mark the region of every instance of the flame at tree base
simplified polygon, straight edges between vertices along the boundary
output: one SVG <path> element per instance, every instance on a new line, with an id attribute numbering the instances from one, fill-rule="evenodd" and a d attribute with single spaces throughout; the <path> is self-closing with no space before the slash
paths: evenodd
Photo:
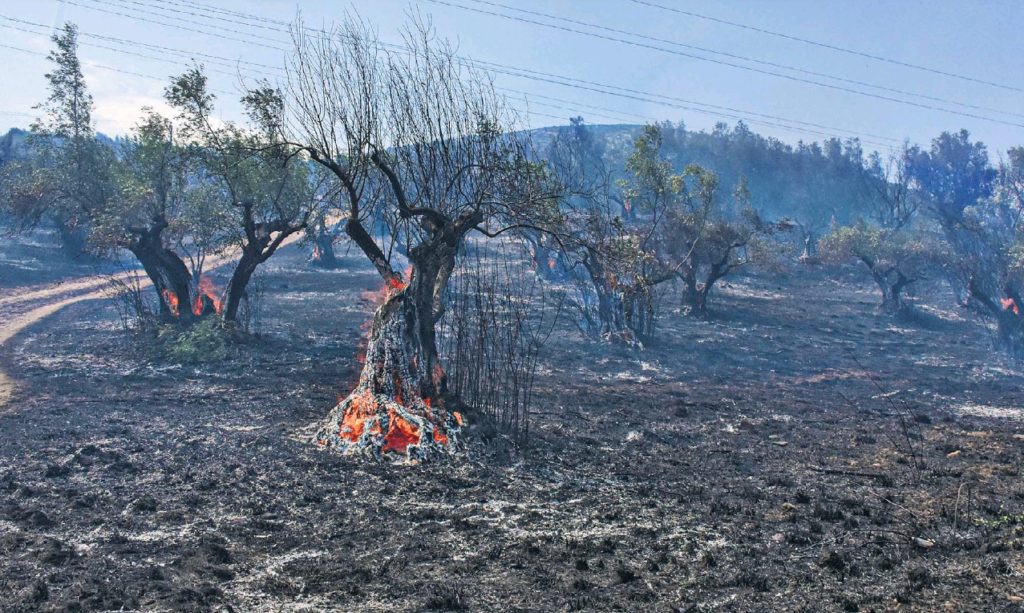
<path id="1" fill-rule="evenodd" d="M 443 371 L 428 372 L 421 366 L 411 334 L 410 308 L 403 288 L 389 292 L 374 318 L 366 351 L 365 361 L 356 388 L 331 411 L 326 421 L 317 431 L 312 440 L 321 447 L 348 453 L 361 453 L 380 458 L 386 455 L 397 455 L 410 459 L 423 459 L 439 453 L 450 453 L 455 447 L 464 420 L 458 412 L 447 412 L 442 399 L 421 396 L 422 389 L 437 389 L 437 379 L 443 377 Z M 433 385 L 420 385 L 429 378 Z"/>
<path id="2" fill-rule="evenodd" d="M 433 403 L 421 402 L 404 404 L 385 394 L 375 394 L 361 386 L 333 409 L 326 422 L 313 437 L 317 445 L 347 453 L 364 453 L 378 457 L 388 454 L 396 454 L 412 459 L 424 459 L 439 452 L 452 452 L 462 423 L 461 415 L 457 412 L 448 413 L 431 407 Z"/>

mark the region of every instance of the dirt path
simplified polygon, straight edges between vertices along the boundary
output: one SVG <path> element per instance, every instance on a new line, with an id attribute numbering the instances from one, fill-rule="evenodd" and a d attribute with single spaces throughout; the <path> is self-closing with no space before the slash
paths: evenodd
<path id="1" fill-rule="evenodd" d="M 12 294 L 0 298 L 0 306 L 7 310 L 13 307 L 26 306 L 34 302 L 47 299 L 53 299 L 0 323 L 0 348 L 15 336 L 30 326 L 75 303 L 106 298 L 112 280 L 127 280 L 138 271 L 127 271 L 111 275 L 97 275 L 71 281 L 59 282 Z M 16 382 L 9 376 L 0 370 L 0 409 L 5 406 L 16 389 Z M 213 271 L 234 261 L 234 252 L 212 257 L 207 261 L 206 270 Z M 294 234 L 284 240 L 279 248 L 283 248 L 300 240 L 302 234 Z M 142 278 L 138 284 L 142 290 L 152 285 L 148 279 Z"/>

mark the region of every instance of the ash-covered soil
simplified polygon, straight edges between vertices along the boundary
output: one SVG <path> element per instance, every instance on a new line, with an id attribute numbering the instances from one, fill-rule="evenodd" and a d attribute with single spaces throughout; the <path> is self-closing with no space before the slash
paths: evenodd
<path id="1" fill-rule="evenodd" d="M 562 611 L 1024 611 L 1024 377 L 990 347 L 989 334 L 940 292 L 928 300 L 922 322 L 899 322 L 875 315 L 873 286 L 859 275 L 836 282 L 815 269 L 772 280 L 752 277 L 730 282 L 713 297 L 714 321 L 692 321 L 667 308 L 657 343 L 639 352 L 582 341 L 567 323 L 550 341 L 539 378 L 529 446 L 519 449 L 489 427 L 474 426 L 466 449 L 451 459 L 413 466 L 377 464 L 320 451 L 306 441 L 310 431 L 355 380 L 360 327 L 373 309 L 359 294 L 380 284 L 371 271 L 353 257 L 340 272 L 310 271 L 295 247 L 269 263 L 264 334 L 239 347 L 227 362 L 201 366 L 171 364 L 137 348 L 121 333 L 113 305 L 99 300 L 75 304 L 24 332 L 5 347 L 0 365 L 20 386 L 0 415 L 0 598 L 3 611 L 187 610 L 198 611 Z"/>

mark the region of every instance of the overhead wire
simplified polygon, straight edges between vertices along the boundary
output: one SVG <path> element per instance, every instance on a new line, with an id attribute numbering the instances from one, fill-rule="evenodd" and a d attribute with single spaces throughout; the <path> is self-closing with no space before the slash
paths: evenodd
<path id="1" fill-rule="evenodd" d="M 871 92 L 867 92 L 844 86 L 812 80 L 717 59 L 704 57 L 677 50 L 629 40 L 570 27 L 468 6 L 445 0 L 422 0 L 431 3 L 534 25 L 615 42 L 640 48 L 644 48 L 745 70 L 834 90 L 909 106 L 961 116 L 998 124 L 1024 128 L 1024 124 L 937 106 Z"/>
<path id="2" fill-rule="evenodd" d="M 778 128 L 789 132 L 810 134 L 829 137 L 834 137 L 843 132 L 860 137 L 857 132 L 830 126 L 715 105 L 658 94 L 581 80 L 576 78 L 550 74 L 491 62 L 485 62 L 459 58 L 467 64 L 509 76 L 550 83 L 572 89 L 599 93 L 611 96 L 647 102 L 656 105 L 714 116 L 746 121 L 752 124 Z M 250 20 L 279 24 L 286 23 L 251 15 L 247 15 L 234 11 L 230 11 L 234 17 L 246 18 Z M 621 115 L 631 113 L 606 109 L 604 117 L 622 121 Z M 119 44 L 134 44 L 135 41 L 85 33 L 88 35 L 115 41 Z M 869 137 L 896 143 L 899 139 L 877 135 L 863 134 Z M 883 147 L 889 147 L 893 145 L 861 138 L 862 142 Z M 179 54 L 190 54 L 193 52 L 165 47 L 155 46 Z M 407 51 L 404 46 L 382 43 L 385 47 Z M 810 130 L 780 122 L 785 122 L 823 129 Z M 135 15 L 115 13 L 120 16 L 131 19 L 142 19 Z M 190 31 L 213 35 L 206 31 L 190 27 Z M 148 6 L 134 0 L 120 0 L 142 6 Z M 194 2 L 190 2 L 198 11 L 204 5 Z M 282 32 L 289 32 L 289 30 L 268 27 L 267 29 Z M 85 8 L 110 12 L 94 7 L 76 4 Z M 8 19 L 38 26 L 42 25 L 9 18 Z M 205 17 L 201 13 L 189 12 L 192 16 Z M 748 115 L 773 120 L 769 121 L 748 117 Z M 267 46 L 253 41 L 242 41 L 246 43 Z M 179 29 L 175 24 L 161 24 L 173 28 Z M 620 117 L 609 116 L 606 112 L 614 112 Z M 306 28 L 312 31 L 322 33 L 320 29 Z M 232 29 L 232 33 L 243 34 L 245 33 Z M 182 5 L 182 3 L 169 0 L 173 4 Z M 709 108 L 697 108 L 691 105 L 703 106 Z M 139 75 L 148 78 L 155 78 L 147 75 Z M 571 103 L 577 106 L 585 106 L 578 103 Z M 229 11 L 218 11 L 223 14 Z M 163 61 L 169 61 L 164 58 L 159 58 Z M 96 2 L 101 0 L 86 0 Z M 276 50 L 280 48 L 270 47 Z"/>
<path id="3" fill-rule="evenodd" d="M 716 105 L 643 92 L 646 96 L 672 100 L 673 104 L 667 104 L 662 100 L 654 99 L 646 100 L 651 103 L 711 115 L 721 115 L 716 111 L 725 111 L 791 123 L 819 128 L 831 131 L 823 134 L 828 136 L 837 136 L 833 133 L 845 133 L 860 136 L 856 131 L 819 124 Z M 461 58 L 466 64 L 482 67 L 490 71 L 526 79 L 537 80 L 572 88 L 581 89 L 578 85 L 569 84 L 563 81 L 575 81 L 587 83 L 574 78 L 557 75 L 549 75 L 526 69 L 489 62 Z M 598 91 L 604 94 L 638 100 L 637 91 L 590 82 L 591 87 L 582 88 L 591 91 Z M 221 14 L 229 14 L 233 17 L 290 27 L 288 23 L 236 11 L 217 10 Z M 197 10 L 209 10 L 213 8 L 198 2 L 167 0 L 170 4 L 191 6 Z M 750 123 L 780 127 L 793 133 L 801 130 L 792 126 L 783 126 L 741 116 Z M 866 136 L 896 143 L 901 141 L 896 138 L 860 133 Z M 688 105 L 702 106 L 715 109 L 716 112 L 684 106 L 680 107 L 679 102 Z M 290 34 L 290 30 L 282 27 L 266 27 L 266 29 Z M 380 43 L 385 47 L 402 51 L 407 50 L 399 45 Z M 142 6 L 149 6 L 136 0 L 116 0 Z M 215 18 L 192 11 L 188 14 L 200 17 Z M 305 27 L 310 31 L 322 34 L 322 30 Z M 816 130 L 806 132 L 820 135 L 824 133 Z M 626 91 L 633 95 L 625 96 L 620 91 Z M 233 33 L 242 34 L 237 30 L 228 30 Z M 177 10 L 163 8 L 164 12 Z M 95 3 L 102 0 L 87 0 Z M 593 86 L 600 88 L 595 90 Z"/>
<path id="4" fill-rule="evenodd" d="M 1024 118 L 1024 114 L 910 91 L 802 68 L 785 64 L 708 48 L 631 31 L 538 11 L 531 10 L 489 0 L 467 0 L 470 2 L 504 9 L 595 29 L 680 47 L 706 53 L 791 71 L 799 73 L 902 95 L 977 110 Z"/>
<path id="5" fill-rule="evenodd" d="M 655 8 L 695 18 L 763 34 L 873 60 L 965 81 L 1018 92 L 1024 92 L 1024 88 L 956 73 L 866 52 L 796 36 L 759 27 L 740 23 L 646 0 L 629 0 L 636 4 Z"/>

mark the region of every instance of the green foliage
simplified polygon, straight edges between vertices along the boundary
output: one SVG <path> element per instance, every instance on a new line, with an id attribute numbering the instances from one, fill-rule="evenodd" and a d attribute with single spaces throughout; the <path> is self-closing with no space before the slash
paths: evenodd
<path id="1" fill-rule="evenodd" d="M 164 94 L 168 103 L 177 110 L 182 136 L 189 141 L 188 155 L 202 174 L 204 185 L 194 193 L 190 203 L 196 215 L 185 221 L 190 231 L 201 236 L 215 227 L 225 241 L 237 244 L 254 240 L 248 232 L 267 233 L 293 225 L 302 226 L 322 212 L 316 205 L 317 197 L 326 191 L 327 174 L 321 167 L 313 167 L 293 148 L 280 140 L 283 100 L 279 91 L 265 85 L 247 92 L 242 100 L 254 129 L 248 129 L 231 122 L 220 124 L 212 120 L 215 98 L 207 89 L 207 79 L 201 67 L 196 67 L 175 78 Z"/>
<path id="2" fill-rule="evenodd" d="M 92 136 L 91 117 L 93 101 L 86 88 L 77 53 L 77 27 L 69 22 L 64 24 L 59 32 L 50 37 L 56 48 L 48 54 L 47 59 L 54 63 L 54 69 L 46 75 L 50 92 L 47 101 L 37 107 L 45 112 L 44 118 L 33 126 L 33 131 L 70 140 L 73 148 L 81 138 L 87 140 Z"/>
<path id="3" fill-rule="evenodd" d="M 161 327 L 157 336 L 157 346 L 161 354 L 170 361 L 185 364 L 203 364 L 221 362 L 229 358 L 238 339 L 233 328 L 224 324 L 218 317 L 205 317 L 194 325 L 186 327 L 167 325 Z"/>
<path id="4" fill-rule="evenodd" d="M 829 139 L 821 143 L 802 143 L 792 146 L 773 138 L 757 135 L 741 121 L 731 129 L 723 123 L 711 131 L 690 131 L 682 124 L 663 122 L 655 126 L 660 132 L 660 157 L 671 166 L 670 174 L 678 174 L 689 164 L 694 164 L 716 174 L 719 185 L 745 187 L 732 197 L 738 201 L 744 192 L 749 194 L 746 204 L 768 219 L 791 218 L 816 235 L 826 230 L 833 219 L 842 224 L 850 223 L 859 216 L 866 216 L 873 205 L 880 179 L 871 169 L 872 156 L 866 156 L 858 140 Z M 618 169 L 614 177 L 622 181 L 632 172 L 626 169 L 626 160 L 638 152 L 634 140 L 650 127 L 592 127 L 593 139 L 602 147 L 608 168 Z M 655 143 L 648 137 L 642 147 L 651 148 Z"/>
<path id="5" fill-rule="evenodd" d="M 870 225 L 861 219 L 852 224 L 835 228 L 821 239 L 818 246 L 823 261 L 830 263 L 844 263 L 854 260 L 860 260 L 872 268 L 880 266 L 898 266 L 909 272 L 912 268 L 923 273 L 929 262 L 935 264 L 938 260 L 938 247 L 936 238 L 923 229 L 909 230 L 893 230 Z"/>
<path id="6" fill-rule="evenodd" d="M 909 173 L 932 200 L 933 208 L 945 225 L 956 223 L 963 216 L 965 209 L 991 194 L 997 172 L 989 164 L 986 146 L 980 142 L 971 142 L 969 133 L 965 130 L 954 133 L 944 132 L 933 140 L 930 150 L 926 151 L 914 146 L 907 151 Z"/>

